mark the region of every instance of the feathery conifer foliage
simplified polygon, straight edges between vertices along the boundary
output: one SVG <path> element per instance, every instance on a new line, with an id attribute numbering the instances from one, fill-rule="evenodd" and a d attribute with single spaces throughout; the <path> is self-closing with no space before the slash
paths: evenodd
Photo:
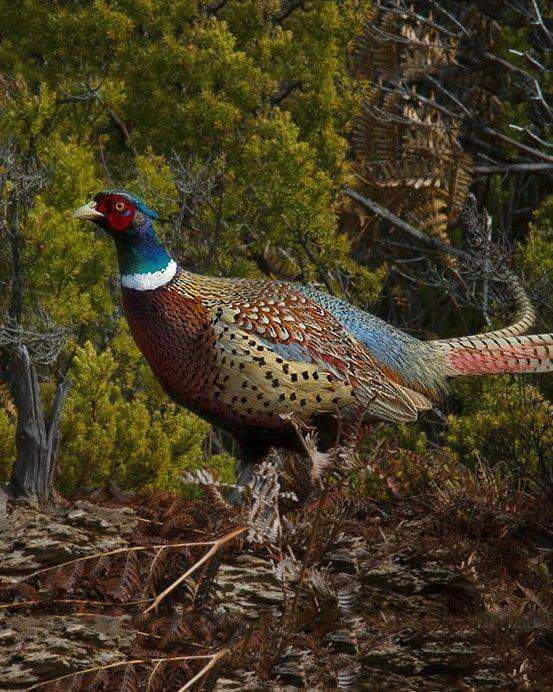
<path id="1" fill-rule="evenodd" d="M 38 333 L 53 324 L 64 333 L 63 348 L 54 361 L 39 366 L 45 400 L 53 399 L 56 382 L 66 377 L 74 382 L 61 428 L 60 490 L 71 493 L 79 483 L 100 484 L 114 477 L 124 487 L 151 486 L 177 489 L 181 472 L 204 464 L 210 429 L 192 415 L 169 405 L 145 370 L 119 316 L 115 265 L 105 240 L 72 221 L 68 212 L 97 190 L 113 184 L 135 190 L 159 211 L 159 232 L 190 269 L 221 275 L 276 276 L 316 283 L 418 334 L 461 334 L 501 318 L 479 275 L 467 275 L 459 282 L 456 268 L 422 257 L 406 240 L 381 228 L 377 218 L 345 202 L 340 190 L 344 182 L 372 192 L 391 210 L 430 233 L 457 242 L 461 232 L 455 221 L 471 178 L 473 191 L 493 216 L 493 239 L 504 247 L 502 262 L 517 243 L 517 260 L 547 329 L 550 325 L 551 252 L 551 202 L 543 200 L 552 172 L 531 169 L 540 159 L 527 150 L 543 150 L 540 140 L 548 137 L 546 50 L 548 37 L 522 3 L 510 3 L 492 19 L 484 2 L 476 2 L 469 18 L 458 3 L 374 3 L 367 0 L 249 0 L 216 3 L 199 0 L 121 0 L 87 3 L 59 0 L 53 3 L 2 3 L 0 102 L 2 244 L 0 248 L 0 314 L 8 314 L 14 287 L 7 212 L 16 198 L 21 229 L 22 329 Z M 5 478 L 13 458 L 14 419 L 9 397 L 0 402 L 0 467 Z M 31 199 L 18 198 L 9 160 L 41 178 Z M 480 385 L 467 385 L 450 414 L 470 417 Z M 401 170 L 401 165 L 434 166 L 440 163 L 440 175 L 432 174 L 430 184 L 414 185 L 423 173 Z M 228 469 L 227 458 L 224 451 L 209 464 Z M 509 141 L 478 130 L 484 122 Z M 355 131 L 356 161 L 350 154 L 349 135 Z M 527 241 L 525 227 L 539 206 Z M 497 449 L 489 446 L 486 453 L 498 463 Z M 380 193 L 392 179 L 394 195 Z M 390 114 L 404 119 L 389 128 Z M 428 436 L 441 440 L 435 426 Z M 543 379 L 532 383 L 546 391 Z M 10 380 L 2 365 L 0 379 Z M 508 170 L 525 164 L 527 171 Z"/>

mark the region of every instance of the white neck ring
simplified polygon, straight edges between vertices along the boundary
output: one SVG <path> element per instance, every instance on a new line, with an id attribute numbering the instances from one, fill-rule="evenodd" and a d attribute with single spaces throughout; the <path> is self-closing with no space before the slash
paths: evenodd
<path id="1" fill-rule="evenodd" d="M 157 271 L 152 272 L 129 274 L 125 274 L 121 275 L 121 284 L 123 287 L 141 291 L 153 290 L 165 285 L 171 281 L 177 272 L 177 265 L 175 261 L 171 259 L 165 268 Z"/>

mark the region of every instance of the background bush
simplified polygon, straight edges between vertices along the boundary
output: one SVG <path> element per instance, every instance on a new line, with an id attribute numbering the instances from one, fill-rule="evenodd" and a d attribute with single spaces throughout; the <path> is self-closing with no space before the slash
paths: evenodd
<path id="1" fill-rule="evenodd" d="M 52 395 L 52 382 L 66 370 L 73 383 L 63 421 L 58 484 L 64 493 L 112 479 L 123 487 L 178 488 L 183 470 L 209 464 L 215 474 L 230 479 L 231 461 L 225 454 L 207 459 L 209 427 L 193 415 L 172 405 L 157 386 L 129 337 L 120 313 L 115 258 L 109 241 L 72 219 L 69 213 L 100 189 L 123 186 L 140 194 L 160 213 L 159 233 L 190 269 L 219 275 L 280 276 L 316 283 L 388 318 L 408 311 L 408 286 L 381 297 L 387 273 L 386 261 L 360 261 L 338 216 L 343 209 L 338 189 L 353 177 L 346 139 L 366 86 L 349 74 L 347 52 L 369 13 L 369 0 L 309 0 L 284 21 L 279 21 L 280 0 L 245 0 L 215 14 L 197 0 L 32 1 L 2 4 L 0 107 L 0 139 L 26 161 L 34 161 L 44 181 L 25 219 L 26 321 L 45 313 L 71 336 L 59 361 L 41 370 L 46 398 Z M 511 475 L 547 474 L 543 467 L 552 435 L 536 438 L 549 413 L 540 391 L 545 378 L 524 384 L 502 379 L 456 385 L 448 429 L 420 427 L 405 435 L 382 427 L 407 465 L 445 443 L 447 454 L 470 466 L 478 458 L 508 465 Z M 527 282 L 549 297 L 553 271 L 551 235 L 553 201 L 550 196 L 536 214 L 528 238 L 519 238 L 517 260 Z M 5 400 L 0 406 L 0 473 L 5 481 L 13 458 L 14 419 Z M 9 289 L 9 256 L 2 242 L 0 272 L 3 289 Z M 497 177 L 493 181 L 498 208 L 506 193 Z M 452 333 L 464 333 L 456 315 L 447 324 Z M 551 307 L 542 309 L 544 330 L 551 321 Z M 9 290 L 1 290 L 0 311 L 6 310 Z M 10 186 L 3 188 L 0 204 L 7 204 Z M 432 325 L 415 324 L 415 331 L 432 331 Z M 415 488 L 418 482 L 411 475 L 406 487 Z M 378 439 L 369 442 L 368 456 Z"/>

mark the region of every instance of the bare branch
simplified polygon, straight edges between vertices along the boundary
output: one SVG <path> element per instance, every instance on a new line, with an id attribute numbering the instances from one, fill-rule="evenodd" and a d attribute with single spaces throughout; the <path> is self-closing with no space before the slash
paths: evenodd
<path id="1" fill-rule="evenodd" d="M 211 14 L 215 14 L 227 4 L 229 0 L 215 0 L 210 2 L 204 7 L 205 11 Z"/>
<path id="2" fill-rule="evenodd" d="M 66 344 L 69 333 L 69 329 L 54 323 L 46 312 L 39 309 L 36 314 L 31 316 L 28 325 L 24 326 L 15 319 L 9 316 L 5 316 L 0 327 L 0 347 L 10 348 L 25 345 L 32 357 L 34 362 L 46 366 L 55 363 Z"/>
<path id="3" fill-rule="evenodd" d="M 553 46 L 553 37 L 544 22 L 537 0 L 530 0 L 531 5 L 536 19 L 533 23 L 538 26 L 539 26 L 547 40 L 550 45 Z"/>
<path id="4" fill-rule="evenodd" d="M 474 174 L 483 175 L 494 173 L 514 172 L 519 173 L 553 171 L 553 163 L 520 163 L 516 164 L 508 164 L 492 166 L 475 166 L 473 169 Z"/>
<path id="5" fill-rule="evenodd" d="M 272 19 L 275 24 L 279 24 L 286 20 L 292 13 L 298 9 L 302 8 L 304 4 L 305 0 L 282 0 L 280 12 Z"/>
<path id="6" fill-rule="evenodd" d="M 302 83 L 297 80 L 293 80 L 295 81 L 285 82 L 270 96 L 269 100 L 272 106 L 277 106 L 292 93 L 298 89 L 302 87 Z"/>
<path id="7" fill-rule="evenodd" d="M 535 95 L 531 98 L 539 102 L 547 113 L 551 115 L 551 109 L 544 97 L 539 83 L 537 79 L 526 71 L 499 57 L 489 52 L 484 52 L 483 56 L 492 61 L 501 65 L 510 71 L 524 77 L 533 87 L 535 91 Z"/>
<path id="8" fill-rule="evenodd" d="M 49 484 L 51 458 L 48 452 L 48 444 L 44 413 L 38 377 L 25 346 L 18 346 L 14 351 L 13 361 L 14 397 L 18 413 L 16 437 L 17 457 L 12 469 L 8 492 L 13 497 L 28 497 L 45 501 L 49 500 L 53 489 Z"/>
<path id="9" fill-rule="evenodd" d="M 87 85 L 86 91 L 76 94 L 67 94 L 57 99 L 55 103 L 60 104 L 81 103 L 97 99 L 99 94 L 100 88 L 98 87 L 93 88 Z"/>
<path id="10" fill-rule="evenodd" d="M 533 132 L 527 127 L 522 127 L 514 124 L 510 124 L 509 127 L 517 131 L 525 133 L 528 137 L 540 145 L 549 148 L 553 148 L 553 143 L 545 140 L 541 138 Z"/>
<path id="11" fill-rule="evenodd" d="M 471 262 L 475 259 L 469 254 L 432 236 L 426 234 L 405 221 L 377 203 L 348 186 L 344 186 L 342 189 L 349 197 L 355 200 L 389 222 L 413 236 L 428 248 L 454 256 L 466 262 Z"/>
<path id="12" fill-rule="evenodd" d="M 393 5 L 373 4 L 373 6 L 383 10 L 388 13 L 399 15 L 400 17 L 408 16 L 427 26 L 431 27 L 446 35 L 456 38 L 460 35 L 451 31 L 445 27 L 415 12 L 411 9 L 408 9 L 404 7 L 399 8 Z"/>
<path id="13" fill-rule="evenodd" d="M 553 163 L 553 156 L 552 156 L 541 151 L 528 146 L 497 131 L 488 126 L 482 126 L 481 131 L 494 139 L 501 141 L 525 153 L 533 156 L 547 162 Z"/>
<path id="14" fill-rule="evenodd" d="M 531 80 L 534 78 L 529 73 L 522 69 L 514 65 L 508 61 L 487 51 L 481 55 L 487 59 L 500 65 L 504 67 L 508 70 L 514 73 L 519 74 L 529 80 Z"/>
<path id="15" fill-rule="evenodd" d="M 470 37 L 471 35 L 459 20 L 453 15 L 446 10 L 440 3 L 435 0 L 427 0 L 425 1 L 445 16 L 456 25 L 465 36 Z"/>
<path id="16" fill-rule="evenodd" d="M 547 72 L 547 68 L 540 62 L 526 51 L 523 52 L 518 50 L 513 49 L 509 49 L 508 52 L 518 57 L 522 57 L 528 62 L 530 66 L 542 72 Z"/>

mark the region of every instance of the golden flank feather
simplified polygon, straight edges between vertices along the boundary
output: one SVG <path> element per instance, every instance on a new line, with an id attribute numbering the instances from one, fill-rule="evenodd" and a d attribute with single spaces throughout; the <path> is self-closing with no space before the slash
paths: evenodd
<path id="1" fill-rule="evenodd" d="M 248 333 L 236 324 L 237 310 L 227 308 L 213 321 L 216 338 L 216 366 L 226 379 L 226 386 L 222 392 L 222 401 L 230 406 L 237 406 L 261 418 L 270 415 L 277 418 L 286 416 L 293 407 L 299 406 L 302 415 L 297 417 L 306 420 L 321 410 L 334 410 L 338 411 L 354 404 L 352 389 L 343 382 L 332 376 L 330 370 L 322 365 L 297 362 L 282 358 L 264 341 L 254 333 Z"/>

